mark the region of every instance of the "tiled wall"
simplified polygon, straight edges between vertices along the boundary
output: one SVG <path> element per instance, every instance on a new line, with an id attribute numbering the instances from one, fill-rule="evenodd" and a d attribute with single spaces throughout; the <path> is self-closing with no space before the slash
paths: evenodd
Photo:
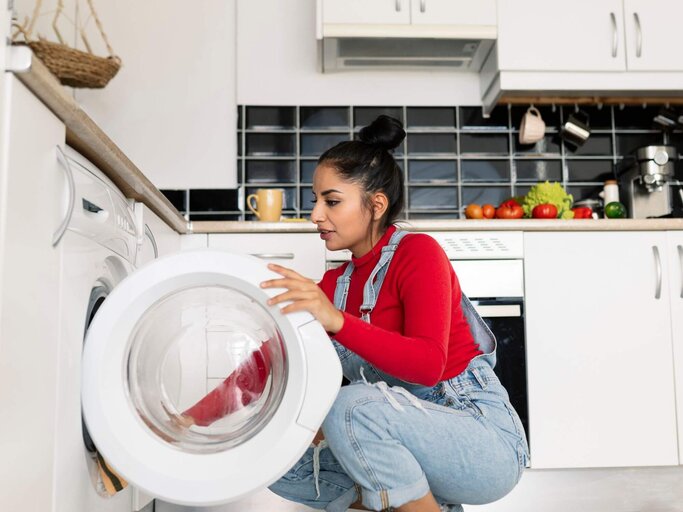
<path id="1" fill-rule="evenodd" d="M 283 188 L 285 192 L 284 215 L 291 217 L 308 216 L 312 207 L 311 182 L 317 159 L 322 152 L 337 143 L 355 137 L 362 126 L 368 124 L 379 114 L 387 114 L 402 120 L 407 132 L 406 139 L 394 154 L 406 177 L 407 218 L 458 218 L 468 203 L 491 203 L 495 205 L 512 196 L 525 194 L 533 183 L 546 180 L 561 182 L 576 200 L 596 196 L 605 179 L 610 179 L 629 160 L 624 160 L 636 147 L 669 142 L 683 152 L 683 132 L 666 135 L 654 128 L 652 122 L 660 108 L 656 106 L 594 106 L 581 108 L 590 116 L 591 137 L 580 149 L 574 150 L 560 141 L 558 135 L 564 120 L 575 110 L 574 106 L 538 107 L 546 124 L 546 137 L 534 145 L 521 145 L 518 141 L 519 123 L 527 107 L 498 106 L 489 118 L 483 118 L 480 107 L 280 107 L 240 106 L 238 121 L 238 182 L 243 190 L 197 190 L 163 191 L 179 210 L 194 220 L 251 220 L 252 216 L 243 203 L 244 197 L 261 187 Z"/>

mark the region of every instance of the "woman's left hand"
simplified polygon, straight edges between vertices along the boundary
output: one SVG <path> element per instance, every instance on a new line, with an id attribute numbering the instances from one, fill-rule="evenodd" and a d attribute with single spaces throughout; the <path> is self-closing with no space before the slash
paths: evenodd
<path id="1" fill-rule="evenodd" d="M 308 311 L 320 322 L 327 332 L 336 333 L 342 328 L 344 321 L 343 314 L 332 304 L 324 293 L 313 280 L 307 279 L 291 269 L 271 263 L 268 268 L 284 277 L 280 279 L 275 279 L 262 282 L 260 286 L 264 288 L 285 288 L 289 290 L 268 300 L 268 305 L 274 305 L 288 301 L 293 302 L 281 309 L 282 313 L 290 313 L 298 311 Z"/>

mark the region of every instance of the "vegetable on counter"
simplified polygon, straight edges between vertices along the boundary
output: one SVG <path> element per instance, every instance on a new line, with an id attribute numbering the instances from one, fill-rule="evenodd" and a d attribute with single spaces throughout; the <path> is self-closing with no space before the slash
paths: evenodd
<path id="1" fill-rule="evenodd" d="M 553 204 L 548 203 L 544 204 L 540 204 L 534 207 L 532 211 L 532 217 L 536 219 L 553 219 L 557 218 L 557 214 L 558 212 L 557 207 Z"/>
<path id="2" fill-rule="evenodd" d="M 465 210 L 465 215 L 467 219 L 480 219 L 484 218 L 483 211 L 482 207 L 476 204 L 469 204 Z"/>
<path id="3" fill-rule="evenodd" d="M 607 218 L 626 218 L 626 208 L 622 203 L 614 201 L 607 204 L 604 208 L 604 213 Z"/>
<path id="4" fill-rule="evenodd" d="M 576 207 L 571 209 L 574 213 L 574 218 L 577 219 L 592 219 L 592 215 L 593 211 L 590 207 Z"/>
<path id="5" fill-rule="evenodd" d="M 557 218 L 570 219 L 574 217 L 574 213 L 571 209 L 573 201 L 573 196 L 567 193 L 559 183 L 546 181 L 546 182 L 534 185 L 523 199 L 522 206 L 525 217 L 531 217 L 535 207 L 539 205 L 552 204 L 557 208 Z"/>
<path id="6" fill-rule="evenodd" d="M 517 201 L 513 199 L 509 199 L 501 204 L 495 211 L 495 217 L 499 219 L 518 219 L 524 217 L 524 209 Z"/>
<path id="7" fill-rule="evenodd" d="M 482 210 L 484 218 L 489 219 L 490 219 L 494 218 L 495 214 L 495 207 L 491 204 L 485 204 L 482 206 Z"/>

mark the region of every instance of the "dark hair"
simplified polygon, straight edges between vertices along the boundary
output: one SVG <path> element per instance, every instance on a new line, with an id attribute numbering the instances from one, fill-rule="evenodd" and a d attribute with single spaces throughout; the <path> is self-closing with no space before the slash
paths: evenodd
<path id="1" fill-rule="evenodd" d="M 403 209 L 405 200 L 403 173 L 391 153 L 402 142 L 406 135 L 401 122 L 390 116 L 380 115 L 369 125 L 361 129 L 358 140 L 342 142 L 324 152 L 317 163 L 332 166 L 343 179 L 360 185 L 367 196 L 369 209 L 370 208 L 369 197 L 372 193 L 383 192 L 387 197 L 389 202 L 387 210 L 381 220 L 380 229 L 386 229 L 396 220 Z"/>

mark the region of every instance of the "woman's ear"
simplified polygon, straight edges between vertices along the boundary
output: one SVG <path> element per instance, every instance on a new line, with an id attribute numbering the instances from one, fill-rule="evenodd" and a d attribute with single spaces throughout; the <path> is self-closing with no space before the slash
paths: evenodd
<path id="1" fill-rule="evenodd" d="M 382 192 L 377 192 L 372 195 L 373 220 L 378 220 L 382 218 L 386 212 L 389 205 L 389 201 L 386 195 Z"/>

